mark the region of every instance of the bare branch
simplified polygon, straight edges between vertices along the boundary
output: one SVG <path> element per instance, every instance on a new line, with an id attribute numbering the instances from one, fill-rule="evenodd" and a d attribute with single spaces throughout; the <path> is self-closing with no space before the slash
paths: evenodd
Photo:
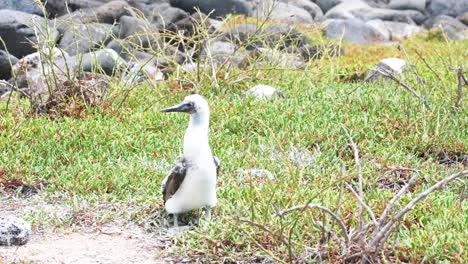
<path id="1" fill-rule="evenodd" d="M 457 70 L 458 89 L 455 104 L 456 107 L 460 107 L 463 99 L 464 93 L 464 86 L 467 85 L 468 85 L 468 83 L 464 75 L 464 70 L 462 66 L 460 66 Z"/>
<path id="2" fill-rule="evenodd" d="M 297 210 L 304 210 L 305 208 L 314 209 L 318 209 L 323 211 L 330 215 L 339 225 L 342 231 L 344 239 L 345 239 L 346 245 L 349 245 L 349 237 L 346 230 L 346 227 L 343 221 L 339 216 L 334 213 L 329 209 L 320 205 L 308 203 L 308 204 L 303 205 L 299 205 L 277 212 L 274 216 L 276 217 L 283 216 Z"/>
<path id="3" fill-rule="evenodd" d="M 356 192 L 352 186 L 348 184 L 346 184 L 346 186 L 355 196 L 363 207 L 367 210 L 371 217 L 372 221 L 375 226 L 377 226 L 377 221 L 375 217 L 375 215 L 372 210 L 361 198 Z"/>
<path id="4" fill-rule="evenodd" d="M 420 193 L 413 199 L 394 217 L 383 227 L 379 231 L 374 237 L 369 245 L 372 249 L 376 247 L 381 243 L 385 243 L 387 241 L 383 239 L 389 231 L 393 228 L 394 224 L 402 219 L 408 212 L 412 210 L 417 203 L 423 199 L 436 190 L 440 189 L 446 184 L 460 177 L 468 174 L 468 170 L 464 170 L 446 177 L 440 181 L 435 184 L 425 191 Z"/>
<path id="5" fill-rule="evenodd" d="M 342 129 L 346 135 L 349 141 L 349 145 L 351 148 L 353 152 L 354 160 L 355 161 L 358 173 L 358 195 L 362 200 L 363 194 L 363 189 L 362 184 L 363 180 L 362 169 L 359 158 L 359 154 L 355 143 L 350 135 L 346 129 L 346 128 L 342 127 Z M 362 230 L 363 222 L 363 208 L 362 204 L 358 202 L 358 213 L 359 217 L 358 230 L 360 231 Z"/>
<path id="6" fill-rule="evenodd" d="M 240 222 L 246 223 L 259 228 L 268 233 L 272 235 L 282 243 L 289 247 L 290 245 L 288 241 L 281 235 L 277 233 L 265 226 L 259 223 L 254 222 L 246 219 L 235 219 Z"/>
<path id="7" fill-rule="evenodd" d="M 439 81 L 440 84 L 443 85 L 443 82 L 441 78 L 437 72 L 431 67 L 423 56 L 416 50 L 413 51 L 416 53 L 416 54 L 423 62 L 430 71 L 436 76 Z"/>
<path id="8" fill-rule="evenodd" d="M 385 222 L 388 215 L 394 203 L 400 199 L 406 192 L 409 187 L 414 184 L 414 183 L 419 176 L 419 172 L 417 175 L 413 176 L 403 188 L 392 198 L 385 208 L 379 220 L 376 230 L 378 230 L 380 226 L 382 226 Z"/>

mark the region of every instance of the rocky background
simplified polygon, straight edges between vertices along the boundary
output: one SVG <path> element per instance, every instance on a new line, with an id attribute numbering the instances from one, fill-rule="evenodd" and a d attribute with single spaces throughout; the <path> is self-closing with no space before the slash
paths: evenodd
<path id="1" fill-rule="evenodd" d="M 442 33 L 444 38 L 465 41 L 468 35 L 468 0 L 245 0 L 67 0 L 0 0 L 0 81 L 0 96 L 5 97 L 12 89 L 30 98 L 41 98 L 36 110 L 45 111 L 54 103 L 49 94 L 51 83 L 63 83 L 71 81 L 65 93 L 74 93 L 73 87 L 80 86 L 99 87 L 99 79 L 80 76 L 77 84 L 76 72 L 99 72 L 105 75 L 114 75 L 118 72 L 131 82 L 146 79 L 153 82 L 162 79 L 178 67 L 188 71 L 195 71 L 202 60 L 203 64 L 244 68 L 251 67 L 253 59 L 258 64 L 265 58 L 278 67 L 301 68 L 308 61 L 324 54 L 339 55 L 343 52 L 339 46 L 328 45 L 314 46 L 302 32 L 292 26 L 297 23 L 321 27 L 324 35 L 334 39 L 363 44 L 397 41 L 422 33 L 436 31 Z M 248 17 L 265 18 L 278 22 L 274 25 L 240 24 L 230 28 L 223 27 L 223 19 L 232 14 L 244 15 Z M 87 103 L 93 103 L 100 98 L 87 98 Z M 46 79 L 53 75 L 53 81 Z"/>

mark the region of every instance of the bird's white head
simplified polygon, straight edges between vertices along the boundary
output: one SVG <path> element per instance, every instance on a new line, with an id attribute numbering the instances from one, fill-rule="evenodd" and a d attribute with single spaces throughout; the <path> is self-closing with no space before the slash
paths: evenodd
<path id="1" fill-rule="evenodd" d="M 197 94 L 192 94 L 194 95 L 187 96 L 180 104 L 161 110 L 163 112 L 182 112 L 191 114 L 193 116 L 198 115 L 202 115 L 209 116 L 209 107 L 207 102 L 202 96 Z"/>

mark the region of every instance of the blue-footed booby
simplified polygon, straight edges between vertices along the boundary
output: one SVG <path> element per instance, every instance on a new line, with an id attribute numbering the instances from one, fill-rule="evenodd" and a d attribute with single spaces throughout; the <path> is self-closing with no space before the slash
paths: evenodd
<path id="1" fill-rule="evenodd" d="M 195 94 L 186 97 L 180 104 L 161 110 L 163 112 L 182 112 L 190 114 L 190 119 L 189 124 L 184 136 L 183 147 L 183 156 L 178 158 L 174 167 L 162 182 L 162 192 L 166 211 L 174 216 L 174 226 L 178 227 L 178 215 L 192 210 L 205 207 L 207 219 L 211 219 L 211 208 L 215 206 L 217 201 L 216 190 L 216 184 L 219 165 L 219 160 L 213 156 L 208 139 L 209 121 L 210 115 L 208 103 L 202 96 Z"/>

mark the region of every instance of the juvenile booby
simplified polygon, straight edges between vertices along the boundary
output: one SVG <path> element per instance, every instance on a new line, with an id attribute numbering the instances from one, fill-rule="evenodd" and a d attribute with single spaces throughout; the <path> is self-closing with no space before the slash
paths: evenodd
<path id="1" fill-rule="evenodd" d="M 204 207 L 206 208 L 206 213 L 208 220 L 211 216 L 211 208 L 215 206 L 217 201 L 216 190 L 216 183 L 219 164 L 219 160 L 213 156 L 208 140 L 209 120 L 210 115 L 208 103 L 202 96 L 194 94 L 186 97 L 180 104 L 161 110 L 163 112 L 182 112 L 191 114 L 189 124 L 184 136 L 183 149 L 183 156 L 178 158 L 175 166 L 166 177 L 163 181 L 162 186 L 163 197 L 166 211 L 174 216 L 174 226 L 178 226 L 178 215 L 185 212 Z"/>

